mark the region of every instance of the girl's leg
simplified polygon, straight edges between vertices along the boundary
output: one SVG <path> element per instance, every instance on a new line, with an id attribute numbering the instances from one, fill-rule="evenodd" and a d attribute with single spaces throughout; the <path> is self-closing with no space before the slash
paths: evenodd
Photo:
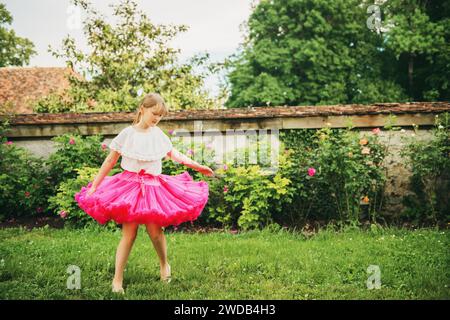
<path id="1" fill-rule="evenodd" d="M 126 263 L 130 252 L 136 237 L 139 224 L 135 223 L 123 223 L 122 228 L 122 237 L 116 251 L 115 269 L 115 273 L 113 281 L 113 286 L 116 288 L 121 288 L 123 281 L 123 274 Z"/>
<path id="2" fill-rule="evenodd" d="M 151 223 L 146 225 L 146 230 L 149 235 L 155 249 L 158 255 L 160 262 L 160 269 L 161 277 L 164 278 L 170 276 L 170 267 L 167 260 L 167 248 L 166 239 L 162 227 L 156 224 Z"/>

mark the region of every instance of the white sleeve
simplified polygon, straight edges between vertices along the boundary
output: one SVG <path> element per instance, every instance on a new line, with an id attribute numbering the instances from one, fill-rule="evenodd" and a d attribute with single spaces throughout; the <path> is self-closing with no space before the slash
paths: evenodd
<path id="1" fill-rule="evenodd" d="M 127 136 L 127 128 L 125 128 L 114 138 L 112 140 L 109 145 L 109 148 L 118 152 L 121 153 L 122 149 L 124 146 Z"/>

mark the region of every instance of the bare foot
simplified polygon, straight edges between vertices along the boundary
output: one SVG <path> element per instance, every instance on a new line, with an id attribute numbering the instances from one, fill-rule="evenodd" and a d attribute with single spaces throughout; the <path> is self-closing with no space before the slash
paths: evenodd
<path id="1" fill-rule="evenodd" d="M 122 286 L 122 282 L 114 280 L 113 279 L 112 286 L 112 292 L 117 293 L 119 293 L 124 294 L 124 290 Z"/>
<path id="2" fill-rule="evenodd" d="M 160 277 L 161 281 L 168 283 L 171 281 L 171 268 L 169 264 L 165 264 L 167 265 L 161 265 L 160 268 Z"/>

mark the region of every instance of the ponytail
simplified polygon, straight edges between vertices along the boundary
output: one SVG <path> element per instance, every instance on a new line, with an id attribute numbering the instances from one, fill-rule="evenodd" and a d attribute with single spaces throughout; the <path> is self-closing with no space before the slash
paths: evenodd
<path id="1" fill-rule="evenodd" d="M 132 125 L 138 124 L 141 118 L 142 114 L 142 108 L 139 108 L 139 110 L 136 114 L 133 122 Z"/>

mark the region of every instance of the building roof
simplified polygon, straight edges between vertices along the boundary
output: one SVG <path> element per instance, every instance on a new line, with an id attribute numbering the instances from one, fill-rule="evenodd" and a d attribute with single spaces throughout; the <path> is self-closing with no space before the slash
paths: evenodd
<path id="1" fill-rule="evenodd" d="M 20 114 L 28 114 L 33 113 L 33 102 L 53 92 L 61 92 L 68 88 L 70 84 L 66 76 L 71 73 L 79 77 L 81 77 L 70 68 L 64 67 L 2 67 L 0 70 L 0 105 L 9 102 L 11 105 L 11 109 L 7 108 L 11 113 Z"/>

